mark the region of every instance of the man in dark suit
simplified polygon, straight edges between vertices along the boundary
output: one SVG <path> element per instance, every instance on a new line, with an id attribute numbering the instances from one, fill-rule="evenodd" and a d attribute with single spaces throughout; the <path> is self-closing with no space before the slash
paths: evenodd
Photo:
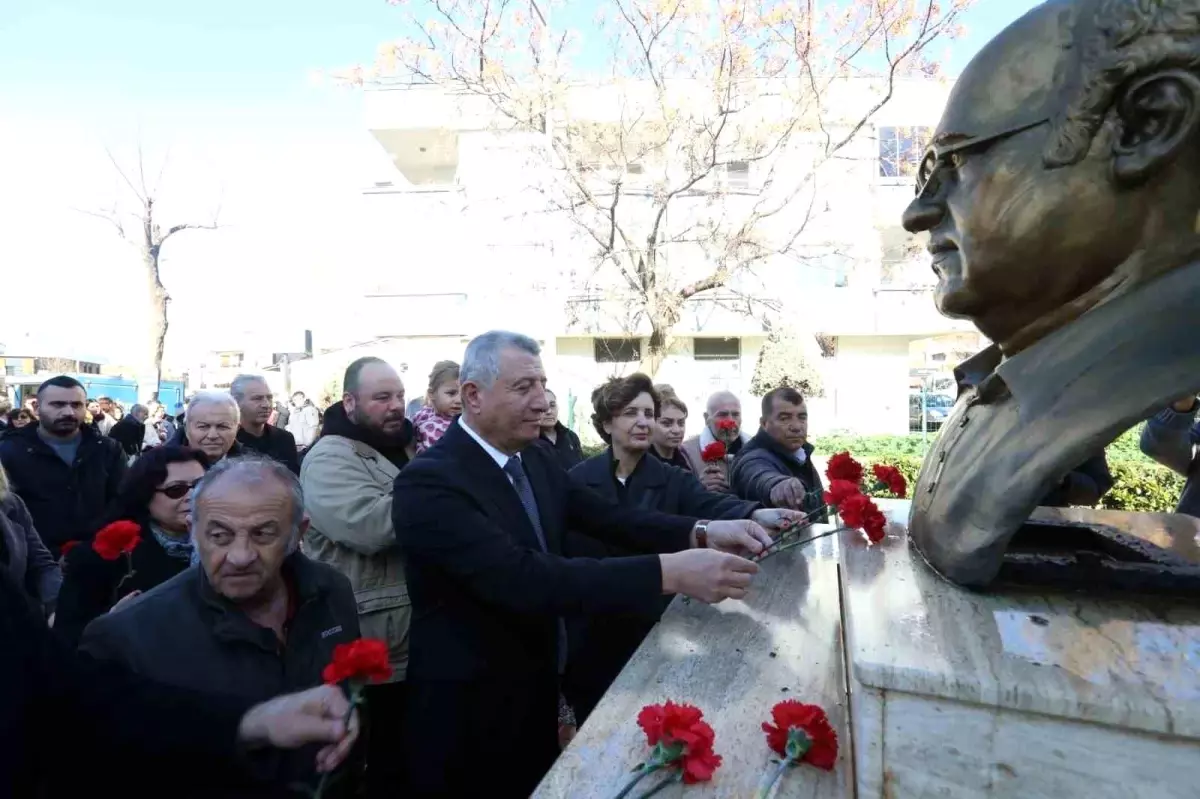
<path id="1" fill-rule="evenodd" d="M 545 445 L 534 445 L 548 404 L 537 342 L 514 333 L 490 332 L 468 344 L 461 370 L 463 414 L 436 446 L 408 465 L 398 476 L 392 497 L 396 539 L 404 550 L 413 614 L 410 636 L 408 761 L 411 796 L 528 797 L 557 755 L 559 678 L 565 659 L 564 615 L 654 610 L 663 594 L 682 593 L 710 603 L 744 596 L 757 566 L 732 552 L 755 554 L 771 541 L 763 529 L 750 520 L 707 522 L 617 506 L 582 486 L 573 485 Z M 600 559 L 570 558 L 562 545 L 568 527 L 639 552 L 671 553 Z"/>

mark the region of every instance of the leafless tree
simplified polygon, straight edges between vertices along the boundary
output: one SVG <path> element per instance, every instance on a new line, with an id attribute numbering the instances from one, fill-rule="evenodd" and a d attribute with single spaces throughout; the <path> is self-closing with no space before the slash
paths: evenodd
<path id="1" fill-rule="evenodd" d="M 570 218 L 587 246 L 593 267 L 580 281 L 589 295 L 622 298 L 650 331 L 642 367 L 652 375 L 661 363 L 686 306 L 701 297 L 754 312 L 755 294 L 744 290 L 761 267 L 826 259 L 838 246 L 811 233 L 826 204 L 819 200 L 824 166 L 847 155 L 851 143 L 862 137 L 905 76 L 936 74 L 933 43 L 956 34 L 958 16 L 974 0 L 743 0 L 605 0 L 588 35 L 551 24 L 561 14 L 578 13 L 578 6 L 561 0 L 434 0 L 416 5 L 394 0 L 408 15 L 400 38 L 383 46 L 374 67 L 349 71 L 347 78 L 433 85 L 486 106 L 504 131 L 540 135 L 547 178 L 540 186 L 551 212 Z M 844 102 L 836 95 L 853 82 L 870 87 L 866 102 Z"/>
<path id="2" fill-rule="evenodd" d="M 110 208 L 99 210 L 80 210 L 83 214 L 104 220 L 112 225 L 119 237 L 136 251 L 142 265 L 150 311 L 150 323 L 144 366 L 154 378 L 150 389 L 139 387 L 139 395 L 157 402 L 162 372 L 162 363 L 169 323 L 168 312 L 171 299 L 162 281 L 161 270 L 163 246 L 176 235 L 189 230 L 218 230 L 219 205 L 207 222 L 177 222 L 165 226 L 158 218 L 157 200 L 168 159 L 164 158 L 158 173 L 152 183 L 147 183 L 144 154 L 139 144 L 134 173 L 124 168 L 107 148 L 108 159 L 130 197 L 115 200 Z"/>

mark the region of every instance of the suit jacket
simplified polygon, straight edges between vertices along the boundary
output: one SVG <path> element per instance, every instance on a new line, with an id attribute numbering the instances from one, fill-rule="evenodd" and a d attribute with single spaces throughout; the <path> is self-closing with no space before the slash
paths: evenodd
<path id="1" fill-rule="evenodd" d="M 912 498 L 909 537 L 930 565 L 951 580 L 972 587 L 984 587 L 997 577 L 1010 541 L 1038 504 L 1067 474 L 1130 428 L 1181 397 L 1200 391 L 1200 314 L 1200 263 L 1181 267 L 1098 306 L 1014 356 L 1005 359 L 994 345 L 956 369 L 963 391 L 923 463 Z"/>
<path id="2" fill-rule="evenodd" d="M 655 554 L 599 560 L 567 557 L 566 530 L 575 527 L 596 538 L 644 552 L 670 552 L 688 548 L 693 519 L 620 507 L 570 481 L 551 450 L 537 443 L 520 454 L 537 502 L 547 550 L 542 547 L 508 476 L 460 424 L 454 424 L 440 441 L 398 474 L 392 495 L 395 535 L 404 552 L 413 614 L 410 632 L 408 757 L 411 781 L 409 796 L 458 796 L 484 792 L 493 797 L 528 797 L 557 755 L 557 618 L 570 615 L 653 609 L 661 600 L 661 566 Z M 472 752 L 470 767 L 464 767 L 463 752 Z"/>
<path id="3" fill-rule="evenodd" d="M 731 461 L 751 439 L 744 433 L 740 433 L 738 439 L 727 445 L 727 459 L 723 462 L 706 463 L 702 457 L 703 449 L 716 440 L 707 426 L 702 429 L 700 434 L 684 440 L 681 444 L 679 450 L 686 459 L 692 472 L 699 476 L 708 468 L 719 468 L 723 471 L 727 485 L 732 486 L 730 478 L 730 471 Z M 731 486 L 726 493 L 733 493 Z"/>
<path id="4" fill-rule="evenodd" d="M 612 450 L 608 450 L 577 465 L 569 474 L 573 484 L 593 491 L 610 501 L 627 507 L 711 519 L 746 519 L 761 506 L 757 503 L 740 499 L 729 494 L 707 491 L 692 472 L 673 466 L 650 454 L 644 456 L 622 486 L 615 480 Z M 563 688 L 579 723 L 583 723 L 657 621 L 674 596 L 667 596 L 651 612 L 598 615 L 578 618 L 568 624 L 570 652 Z M 631 554 L 626 550 L 572 530 L 568 534 L 568 545 L 572 552 L 602 558 Z"/>

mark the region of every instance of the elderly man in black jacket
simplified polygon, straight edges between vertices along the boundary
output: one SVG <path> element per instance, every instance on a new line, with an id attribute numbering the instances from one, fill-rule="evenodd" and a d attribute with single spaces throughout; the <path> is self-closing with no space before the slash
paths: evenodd
<path id="1" fill-rule="evenodd" d="M 706 521 L 620 507 L 572 483 L 545 445 L 534 446 L 548 405 L 538 343 L 518 334 L 495 331 L 479 336 L 468 345 L 461 369 L 463 414 L 435 446 L 408 464 L 396 479 L 393 495 L 394 528 L 404 554 L 413 609 L 410 637 L 408 731 L 409 796 L 528 797 L 558 754 L 559 675 L 566 656 L 565 615 L 657 609 L 663 595 L 682 593 L 710 602 L 745 595 L 757 565 L 730 552 L 757 553 L 771 541 L 763 529 L 750 521 Z M 640 552 L 659 553 L 601 560 L 567 557 L 563 540 L 568 527 Z"/>
<path id="2" fill-rule="evenodd" d="M 804 397 L 795 388 L 779 387 L 763 396 L 760 430 L 742 450 L 731 467 L 731 485 L 735 494 L 744 499 L 758 502 L 767 507 L 795 509 L 811 515 L 822 513 L 824 506 L 822 480 L 812 461 L 813 446 L 807 441 L 808 415 Z"/>
<path id="3" fill-rule="evenodd" d="M 84 632 L 80 649 L 101 659 L 117 661 L 140 674 L 168 684 L 216 695 L 255 701 L 317 685 L 336 645 L 359 638 L 358 609 L 348 580 L 328 566 L 308 560 L 297 548 L 306 524 L 299 480 L 283 465 L 260 456 L 222 460 L 209 471 L 194 490 L 192 532 L 200 563 L 118 609 L 93 621 Z M 264 765 L 264 776 L 283 783 L 314 783 L 311 758 L 299 755 Z M 220 796 L 251 795 L 232 786 Z"/>
<path id="4" fill-rule="evenodd" d="M 611 447 L 570 470 L 570 481 L 624 507 L 700 518 L 719 519 L 751 519 L 770 530 L 802 521 L 804 514 L 788 509 L 765 509 L 759 502 L 740 499 L 730 494 L 709 491 L 692 472 L 669 464 L 650 454 L 652 435 L 662 407 L 662 398 L 648 376 L 639 373 L 611 379 L 592 392 L 593 422 L 599 436 Z M 668 596 L 651 612 L 602 615 L 576 619 L 568 627 L 571 650 L 563 687 L 579 724 L 583 723 L 673 598 Z M 572 553 L 601 558 L 637 554 L 573 531 L 567 537 Z"/>
<path id="5" fill-rule="evenodd" d="M 59 376 L 46 381 L 38 389 L 39 422 L 13 431 L 0 442 L 0 460 L 8 474 L 12 489 L 24 502 L 38 532 L 53 556 L 58 556 L 61 545 L 70 540 L 90 540 L 108 505 L 115 497 L 126 470 L 126 459 L 118 443 L 100 434 L 84 423 L 86 411 L 86 393 L 79 381 L 67 376 Z"/>
<path id="6" fill-rule="evenodd" d="M 0 569 L 0 690 L 0 799 L 19 799 L 50 795 L 41 791 L 49 776 L 74 771 L 78 790 L 70 795 L 118 795 L 135 799 L 178 794 L 181 783 L 206 796 L 219 796 L 220 785 L 241 777 L 247 751 L 266 746 L 293 748 L 309 744 L 326 744 L 314 760 L 318 770 L 332 770 L 345 758 L 357 735 L 357 719 L 353 717 L 349 729 L 342 723 L 349 706 L 340 689 L 326 686 L 256 704 L 244 699 L 212 697 L 155 683 L 113 664 L 101 664 L 70 651 L 53 634 L 11 576 Z M 102 751 L 112 761 L 90 770 L 80 768 L 80 756 Z"/>

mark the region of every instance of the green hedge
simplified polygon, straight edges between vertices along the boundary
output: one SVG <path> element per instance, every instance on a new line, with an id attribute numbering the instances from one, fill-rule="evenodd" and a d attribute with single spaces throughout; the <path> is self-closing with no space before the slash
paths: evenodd
<path id="1" fill-rule="evenodd" d="M 1186 479 L 1143 456 L 1138 445 L 1140 426 L 1119 437 L 1106 451 L 1115 486 L 1102 498 L 1099 508 L 1146 512 L 1174 512 Z M 931 434 L 926 442 L 920 434 L 891 436 L 883 435 L 869 436 L 836 433 L 814 437 L 813 441 L 818 455 L 826 456 L 847 450 L 868 468 L 876 462 L 895 466 L 903 473 L 911 488 L 915 483 L 925 451 L 935 438 Z M 583 445 L 585 459 L 604 451 L 604 447 Z M 891 496 L 887 491 L 871 492 L 882 497 Z"/>
<path id="2" fill-rule="evenodd" d="M 1146 512 L 1174 512 L 1186 480 L 1172 471 L 1155 463 L 1141 453 L 1138 442 L 1141 429 L 1139 425 L 1113 442 L 1106 451 L 1115 486 L 1102 499 L 1099 507 L 1106 509 Z M 818 454 L 826 455 L 847 450 L 867 466 L 876 463 L 885 463 L 898 467 L 911 485 L 915 484 L 924 452 L 935 436 L 930 435 L 927 443 L 920 434 L 905 436 L 858 436 L 847 434 L 834 434 L 813 438 Z M 884 490 L 878 495 L 889 496 Z"/>

